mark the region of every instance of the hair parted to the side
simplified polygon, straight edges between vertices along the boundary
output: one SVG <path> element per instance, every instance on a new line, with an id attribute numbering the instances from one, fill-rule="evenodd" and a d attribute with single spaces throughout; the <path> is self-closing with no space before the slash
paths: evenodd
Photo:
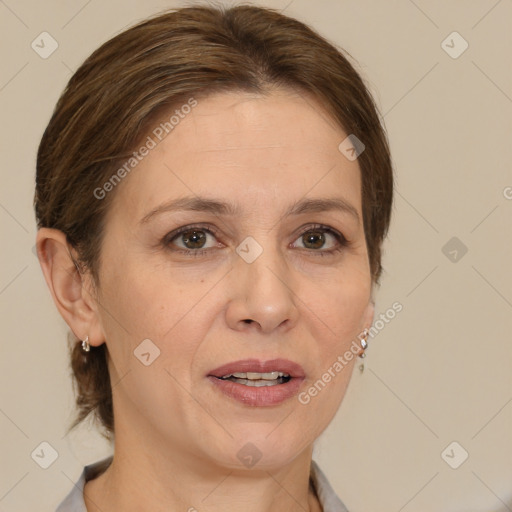
<path id="1" fill-rule="evenodd" d="M 386 134 L 381 124 L 375 103 L 365 84 L 345 55 L 303 23 L 271 9 L 239 4 L 233 8 L 205 6 L 187 7 L 162 14 L 142 22 L 107 41 L 88 58 L 73 75 L 58 102 L 40 143 L 37 158 L 36 189 L 34 203 L 38 227 L 49 227 L 61 230 L 78 255 L 79 272 L 89 272 L 97 286 L 104 219 L 116 190 L 111 191 L 100 200 L 93 193 L 111 178 L 118 165 L 131 155 L 137 144 L 148 133 L 151 122 L 193 97 L 198 101 L 210 94 L 226 91 L 246 91 L 264 95 L 275 88 L 288 88 L 314 97 L 347 134 L 353 134 L 365 144 L 365 150 L 358 157 L 361 174 L 363 219 L 372 279 L 377 284 L 381 275 L 381 247 L 390 223 L 393 195 L 393 172 Z M 114 432 L 111 385 L 108 372 L 106 343 L 90 349 L 85 358 L 80 343 L 74 342 L 71 351 L 71 365 L 75 382 L 78 412 L 70 430 L 92 413 L 104 428 L 103 436 L 111 438 Z"/>

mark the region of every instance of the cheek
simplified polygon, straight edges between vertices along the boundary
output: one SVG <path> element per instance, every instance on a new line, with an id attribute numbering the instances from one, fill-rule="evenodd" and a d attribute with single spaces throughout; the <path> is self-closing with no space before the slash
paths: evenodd
<path id="1" fill-rule="evenodd" d="M 314 373 L 308 378 L 304 392 L 298 400 L 312 416 L 317 418 L 316 424 L 326 426 L 335 415 L 344 396 L 354 368 L 358 360 L 359 341 L 357 337 L 362 330 L 363 317 L 369 302 L 371 288 L 366 279 L 340 280 L 336 285 L 332 284 L 313 294 L 304 303 L 303 314 L 308 315 L 310 332 L 315 340 L 314 355 Z"/>
<path id="2" fill-rule="evenodd" d="M 185 287 L 182 283 L 178 284 L 162 270 L 153 266 L 150 262 L 140 262 L 134 258 L 130 259 L 126 258 L 118 261 L 106 270 L 102 286 L 103 299 L 110 304 L 119 317 L 119 321 L 130 333 L 145 336 L 152 332 L 157 332 L 177 321 L 190 301 L 190 288 Z"/>
<path id="3" fill-rule="evenodd" d="M 352 269 L 339 273 L 323 285 L 310 286 L 307 293 L 305 288 L 300 295 L 307 307 L 306 311 L 311 311 L 310 316 L 319 330 L 317 340 L 335 349 L 341 349 L 348 344 L 359 334 L 363 327 L 363 317 L 371 297 L 371 281 L 368 273 Z"/>
<path id="4" fill-rule="evenodd" d="M 187 361 L 192 359 L 195 351 L 207 332 L 215 313 L 210 302 L 204 299 L 212 285 L 209 279 L 193 278 L 189 280 L 176 278 L 175 273 L 146 264 L 131 263 L 119 261 L 115 267 L 111 267 L 102 287 L 102 300 L 101 314 L 104 324 L 105 334 L 113 359 L 124 366 L 133 364 L 133 352 L 143 340 L 150 339 L 160 349 L 160 355 L 156 361 L 157 365 L 171 369 L 175 367 L 188 368 Z"/>

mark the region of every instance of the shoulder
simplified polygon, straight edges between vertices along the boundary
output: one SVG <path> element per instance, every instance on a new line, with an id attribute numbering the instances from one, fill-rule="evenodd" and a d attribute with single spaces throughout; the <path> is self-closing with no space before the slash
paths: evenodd
<path id="1" fill-rule="evenodd" d="M 346 507 L 337 495 L 330 484 L 326 476 L 322 471 L 316 461 L 312 460 L 311 463 L 310 477 L 322 508 L 323 512 L 348 512 Z"/>
<path id="2" fill-rule="evenodd" d="M 103 472 L 110 464 L 114 456 L 110 456 L 101 460 L 85 466 L 79 478 L 69 493 L 59 505 L 55 512 L 87 512 L 85 505 L 83 493 L 86 482 L 94 478 Z"/>

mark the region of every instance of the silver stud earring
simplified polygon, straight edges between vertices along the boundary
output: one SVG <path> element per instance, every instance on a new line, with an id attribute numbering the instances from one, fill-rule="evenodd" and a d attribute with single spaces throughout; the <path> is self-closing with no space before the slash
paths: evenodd
<path id="1" fill-rule="evenodd" d="M 360 358 L 364 358 L 366 356 L 365 351 L 368 346 L 367 340 L 369 335 L 369 330 L 365 328 L 363 332 L 364 337 L 361 340 L 360 338 L 360 343 L 362 348 L 362 352 L 359 355 Z"/>
<path id="2" fill-rule="evenodd" d="M 90 345 L 88 340 L 88 336 L 86 336 L 86 337 L 82 342 L 82 350 L 85 352 L 89 352 L 90 350 Z"/>

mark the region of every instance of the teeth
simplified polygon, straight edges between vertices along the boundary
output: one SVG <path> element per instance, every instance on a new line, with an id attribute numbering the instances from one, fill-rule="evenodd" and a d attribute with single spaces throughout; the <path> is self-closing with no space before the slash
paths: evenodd
<path id="1" fill-rule="evenodd" d="M 236 378 L 249 380 L 253 381 L 258 380 L 265 380 L 269 381 L 271 380 L 275 380 L 282 377 L 289 377 L 289 374 L 276 371 L 266 373 L 248 372 L 237 372 L 222 377 L 223 379 L 227 379 L 232 376 Z"/>
<path id="2" fill-rule="evenodd" d="M 236 382 L 250 387 L 263 387 L 279 385 L 281 383 L 277 380 L 257 380 L 241 379 L 237 379 Z"/>

